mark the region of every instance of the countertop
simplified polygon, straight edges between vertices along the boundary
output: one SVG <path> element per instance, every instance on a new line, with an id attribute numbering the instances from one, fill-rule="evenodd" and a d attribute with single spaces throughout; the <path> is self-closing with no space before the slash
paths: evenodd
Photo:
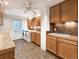
<path id="1" fill-rule="evenodd" d="M 15 48 L 14 42 L 11 40 L 9 33 L 0 33 L 0 54 L 7 53 L 14 50 Z"/>
<path id="2" fill-rule="evenodd" d="M 35 32 L 40 33 L 40 31 L 32 30 L 27 30 L 25 31 L 31 32 Z"/>
<path id="3" fill-rule="evenodd" d="M 68 39 L 74 41 L 78 42 L 78 36 L 74 36 L 65 34 L 53 33 L 48 33 L 48 35 L 56 36 L 56 37 Z"/>

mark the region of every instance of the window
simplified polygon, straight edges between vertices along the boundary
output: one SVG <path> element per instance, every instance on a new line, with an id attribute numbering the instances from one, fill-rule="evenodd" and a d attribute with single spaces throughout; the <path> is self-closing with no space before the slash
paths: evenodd
<path id="1" fill-rule="evenodd" d="M 14 20 L 13 23 L 13 31 L 16 32 L 21 32 L 22 30 L 22 21 L 20 20 Z"/>

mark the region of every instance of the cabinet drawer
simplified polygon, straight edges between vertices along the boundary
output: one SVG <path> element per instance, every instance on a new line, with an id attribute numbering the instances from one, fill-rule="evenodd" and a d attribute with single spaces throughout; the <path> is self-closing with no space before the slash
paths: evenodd
<path id="1" fill-rule="evenodd" d="M 58 41 L 59 41 L 70 44 L 75 45 L 77 45 L 77 42 L 68 40 L 69 39 L 58 39 Z"/>
<path id="2" fill-rule="evenodd" d="M 57 37 L 56 37 L 49 35 L 46 37 L 49 39 L 57 40 Z"/>
<path id="3" fill-rule="evenodd" d="M 40 35 L 40 33 L 36 33 L 36 35 Z"/>

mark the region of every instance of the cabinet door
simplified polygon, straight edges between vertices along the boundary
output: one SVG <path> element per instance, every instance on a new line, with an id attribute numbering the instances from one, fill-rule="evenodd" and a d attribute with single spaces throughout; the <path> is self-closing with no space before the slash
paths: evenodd
<path id="1" fill-rule="evenodd" d="M 0 27 L 3 23 L 3 18 L 1 10 L 0 13 Z"/>
<path id="2" fill-rule="evenodd" d="M 51 7 L 50 10 L 50 22 L 53 23 L 55 21 L 53 20 L 55 16 L 54 14 L 56 13 L 54 11 L 55 7 Z"/>
<path id="3" fill-rule="evenodd" d="M 3 7 L 0 3 L 0 26 L 4 25 L 3 24 Z"/>
<path id="4" fill-rule="evenodd" d="M 65 59 L 77 59 L 77 46 L 72 45 L 67 43 L 61 42 L 57 42 L 57 55 Z"/>
<path id="5" fill-rule="evenodd" d="M 54 23 L 61 21 L 60 20 L 60 5 L 57 5 L 50 8 L 50 19 L 51 21 L 49 22 Z"/>
<path id="6" fill-rule="evenodd" d="M 14 58 L 15 54 L 14 56 L 14 51 L 12 51 L 7 53 L 1 54 L 0 55 L 0 59 L 16 59 Z"/>
<path id="7" fill-rule="evenodd" d="M 28 28 L 31 29 L 32 29 L 33 25 L 33 21 L 31 20 L 27 20 Z"/>
<path id="8" fill-rule="evenodd" d="M 71 20 L 78 20 L 78 0 L 70 0 L 72 8 L 71 11 Z"/>
<path id="9" fill-rule="evenodd" d="M 32 39 L 32 43 L 33 41 L 35 44 L 36 39 L 35 36 L 35 32 L 32 32 L 32 37 L 31 35 Z"/>
<path id="10" fill-rule="evenodd" d="M 59 22 L 60 20 L 60 5 L 61 4 L 55 6 L 55 17 L 54 21 Z"/>
<path id="11" fill-rule="evenodd" d="M 48 50 L 56 54 L 56 38 L 52 37 L 50 38 L 49 36 L 47 39 L 47 44 L 46 42 L 47 48 Z"/>
<path id="12" fill-rule="evenodd" d="M 77 0 L 66 0 L 65 2 L 61 3 L 61 20 L 64 21 L 74 20 L 78 20 L 77 17 L 77 12 L 78 14 L 77 9 Z"/>
<path id="13" fill-rule="evenodd" d="M 4 57 L 6 58 L 4 59 L 15 59 L 14 56 L 14 51 L 8 53 L 6 53 Z"/>
<path id="14" fill-rule="evenodd" d="M 64 51 L 65 53 L 64 49 L 65 50 L 64 46 L 62 42 L 57 42 L 57 55 L 63 58 L 64 58 L 64 53 L 65 55 Z"/>
<path id="15" fill-rule="evenodd" d="M 35 26 L 40 26 L 41 22 L 40 23 L 41 19 L 40 17 L 41 16 L 35 18 Z"/>
<path id="16" fill-rule="evenodd" d="M 36 44 L 40 45 L 40 33 L 36 33 Z"/>

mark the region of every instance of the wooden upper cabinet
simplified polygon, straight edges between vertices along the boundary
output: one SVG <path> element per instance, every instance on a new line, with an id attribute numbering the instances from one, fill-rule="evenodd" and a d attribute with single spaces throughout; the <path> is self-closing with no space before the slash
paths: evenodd
<path id="1" fill-rule="evenodd" d="M 60 5 L 57 5 L 50 8 L 50 20 L 51 18 L 50 22 L 52 23 L 55 23 L 60 21 Z"/>
<path id="2" fill-rule="evenodd" d="M 3 18 L 2 13 L 3 12 L 0 12 L 0 27 L 2 25 L 3 21 L 2 16 Z"/>
<path id="3" fill-rule="evenodd" d="M 32 20 L 27 20 L 28 28 L 28 29 L 32 29 L 33 23 L 33 21 Z"/>
<path id="4" fill-rule="evenodd" d="M 0 26 L 4 25 L 3 24 L 3 12 L 4 10 L 2 5 L 0 3 Z"/>
<path id="5" fill-rule="evenodd" d="M 77 10 L 78 6 L 77 8 L 78 2 L 77 1 L 79 0 L 67 0 L 62 3 L 61 4 L 61 20 L 64 21 L 74 20 L 78 20 L 77 17 L 78 10 L 77 12 Z"/>
<path id="6" fill-rule="evenodd" d="M 50 8 L 50 22 L 52 23 L 63 22 L 67 21 L 76 20 L 77 22 L 78 18 L 78 0 L 67 0 L 63 2 Z"/>
<path id="7" fill-rule="evenodd" d="M 40 26 L 41 24 L 41 17 L 40 16 L 35 18 L 35 23 L 34 21 L 35 25 L 36 26 Z"/>
<path id="8" fill-rule="evenodd" d="M 28 25 L 29 30 L 30 29 L 34 29 L 34 26 L 41 26 L 41 17 L 39 16 L 40 17 L 35 17 L 30 20 L 27 21 Z"/>

